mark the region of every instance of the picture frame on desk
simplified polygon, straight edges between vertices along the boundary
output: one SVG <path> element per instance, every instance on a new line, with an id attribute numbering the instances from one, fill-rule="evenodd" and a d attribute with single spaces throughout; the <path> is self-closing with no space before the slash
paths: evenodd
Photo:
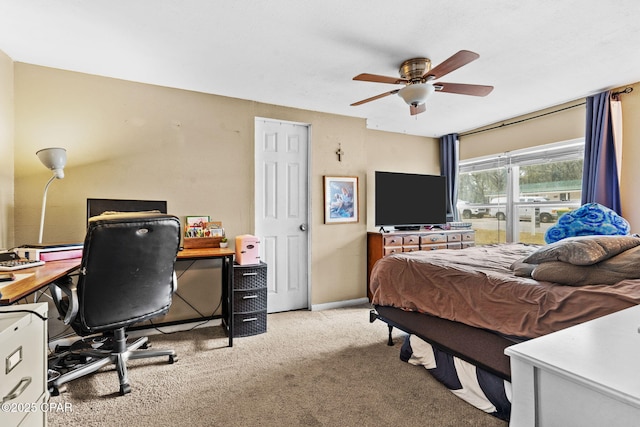
<path id="1" fill-rule="evenodd" d="M 358 176 L 324 176 L 324 220 L 325 224 L 349 223 L 355 223 L 359 222 L 359 201 L 358 180 Z"/>
<path id="2" fill-rule="evenodd" d="M 204 237 L 204 231 L 208 222 L 211 220 L 209 216 L 186 216 L 185 233 L 185 237 L 193 238 L 200 237 Z"/>

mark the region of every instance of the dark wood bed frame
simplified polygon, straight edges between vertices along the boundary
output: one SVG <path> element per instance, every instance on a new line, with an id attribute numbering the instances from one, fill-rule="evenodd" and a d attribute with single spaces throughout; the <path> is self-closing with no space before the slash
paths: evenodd
<path id="1" fill-rule="evenodd" d="M 380 319 L 387 324 L 389 328 L 388 345 L 393 345 L 392 331 L 395 327 L 407 333 L 415 335 L 441 350 L 496 375 L 511 382 L 510 359 L 504 353 L 505 348 L 518 342 L 507 338 L 490 331 L 477 328 L 460 323 L 417 312 L 406 311 L 395 307 L 381 306 L 376 305 L 370 313 L 370 322 Z"/>

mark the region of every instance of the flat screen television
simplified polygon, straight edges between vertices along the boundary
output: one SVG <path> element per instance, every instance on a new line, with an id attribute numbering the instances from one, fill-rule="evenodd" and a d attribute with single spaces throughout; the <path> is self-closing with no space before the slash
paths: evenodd
<path id="1" fill-rule="evenodd" d="M 167 213 L 167 201 L 143 200 L 109 199 L 88 198 L 87 201 L 87 220 L 92 217 L 100 215 L 105 212 L 109 211 L 122 212 L 133 212 L 158 211 L 161 213 Z"/>
<path id="2" fill-rule="evenodd" d="M 447 220 L 446 178 L 442 176 L 418 174 L 375 171 L 375 226 L 380 227 L 394 227 L 398 229 L 418 229 L 423 226 L 431 226 L 445 224 Z"/>

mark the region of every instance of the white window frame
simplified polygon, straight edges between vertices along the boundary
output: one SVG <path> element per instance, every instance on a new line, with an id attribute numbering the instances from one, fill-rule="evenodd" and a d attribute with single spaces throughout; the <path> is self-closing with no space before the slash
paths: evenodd
<path id="1" fill-rule="evenodd" d="M 513 177 L 519 177 L 519 167 L 533 165 L 541 163 L 584 159 L 584 137 L 575 139 L 506 152 L 459 161 L 458 173 L 466 173 L 504 167 L 507 173 L 506 204 L 505 208 L 507 221 L 506 228 L 506 242 L 514 242 L 518 232 L 518 216 L 512 214 L 518 211 L 519 205 L 519 180 Z M 557 206 L 558 202 L 554 200 L 553 205 Z"/>

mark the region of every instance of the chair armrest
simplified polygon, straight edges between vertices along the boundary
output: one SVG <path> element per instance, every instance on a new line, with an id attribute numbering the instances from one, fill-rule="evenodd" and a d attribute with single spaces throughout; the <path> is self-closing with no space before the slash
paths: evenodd
<path id="1" fill-rule="evenodd" d="M 64 316 L 63 321 L 66 325 L 70 324 L 78 313 L 78 309 L 77 286 L 69 276 L 66 276 L 55 281 L 49 285 L 50 292 L 54 302 L 61 316 Z M 68 306 L 64 307 L 62 303 L 63 299 L 63 292 L 68 300 Z"/>

